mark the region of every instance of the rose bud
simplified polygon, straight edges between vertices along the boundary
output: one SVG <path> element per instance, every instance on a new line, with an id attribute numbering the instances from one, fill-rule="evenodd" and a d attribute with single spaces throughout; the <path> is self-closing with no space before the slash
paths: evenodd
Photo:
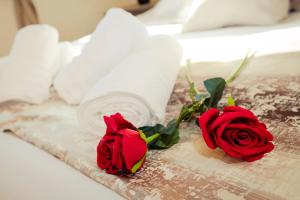
<path id="1" fill-rule="evenodd" d="M 267 130 L 265 124 L 258 121 L 257 117 L 250 111 L 246 109 L 236 106 L 228 106 L 223 109 L 223 113 L 220 114 L 220 111 L 214 108 L 211 109 L 204 113 L 198 118 L 198 122 L 202 131 L 202 135 L 206 143 L 210 148 L 214 149 L 217 147 L 221 148 L 225 153 L 232 157 L 244 160 L 249 162 L 257 160 L 263 157 L 265 153 L 271 152 L 274 148 L 274 146 L 271 142 L 273 138 L 272 134 Z"/>
<path id="2" fill-rule="evenodd" d="M 146 157 L 147 149 L 147 145 L 146 140 L 143 134 L 139 132 L 137 128 L 129 122 L 124 119 L 121 114 L 117 113 L 109 117 L 105 115 L 104 120 L 107 126 L 106 133 L 102 138 L 99 143 L 97 149 L 97 163 L 100 168 L 104 170 L 110 174 L 122 175 L 131 174 L 136 172 L 141 169 L 145 161 Z"/>

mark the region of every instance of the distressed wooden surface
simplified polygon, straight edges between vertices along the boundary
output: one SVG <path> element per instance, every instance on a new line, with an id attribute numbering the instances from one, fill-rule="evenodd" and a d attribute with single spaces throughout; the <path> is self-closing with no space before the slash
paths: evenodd
<path id="1" fill-rule="evenodd" d="M 246 73 L 226 90 L 225 96 L 230 94 L 238 99 L 239 105 L 250 109 L 264 121 L 269 129 L 274 135 L 275 150 L 260 160 L 250 163 L 231 158 L 218 149 L 213 151 L 208 148 L 203 141 L 199 128 L 192 124 L 183 124 L 180 131 L 181 139 L 179 143 L 167 150 L 150 152 L 144 168 L 134 176 L 121 178 L 107 174 L 98 169 L 95 161 L 96 155 L 96 146 L 100 138 L 80 130 L 76 119 L 76 107 L 69 106 L 59 99 L 53 90 L 51 100 L 41 105 L 30 105 L 25 103 L 11 102 L 0 104 L 0 130 L 15 135 L 32 144 L 48 152 L 93 179 L 129 199 L 228 199 L 232 200 L 237 199 L 299 199 L 300 192 L 300 76 L 296 73 L 292 74 L 262 75 L 250 76 Z M 187 86 L 182 75 L 178 79 L 167 109 L 167 119 L 174 117 L 180 109 L 182 103 L 188 101 Z M 198 73 L 194 73 L 193 77 L 199 85 L 209 75 Z"/>

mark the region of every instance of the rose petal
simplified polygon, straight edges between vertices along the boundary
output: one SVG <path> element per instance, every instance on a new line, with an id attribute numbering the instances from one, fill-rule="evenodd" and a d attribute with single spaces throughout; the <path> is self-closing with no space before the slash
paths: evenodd
<path id="1" fill-rule="evenodd" d="M 105 169 L 106 173 L 110 174 L 114 174 L 117 175 L 119 170 L 114 166 L 111 165 L 109 166 Z"/>
<path id="2" fill-rule="evenodd" d="M 257 122 L 253 122 L 255 123 L 250 125 L 253 126 L 260 128 L 262 132 L 264 132 L 269 141 L 272 141 L 273 140 L 273 136 L 267 129 L 265 124 L 260 122 L 257 120 L 255 121 Z M 224 112 L 247 112 L 252 115 L 257 119 L 258 118 L 254 115 L 251 111 L 238 106 L 228 106 L 224 107 Z"/>
<path id="3" fill-rule="evenodd" d="M 211 123 L 218 117 L 219 113 L 219 112 L 217 109 L 213 108 L 209 110 L 201 115 L 198 119 L 198 124 L 199 124 L 202 131 L 202 136 L 204 139 L 204 140 L 208 146 L 209 147 L 213 149 L 215 149 L 217 146 L 215 141 L 214 140 L 213 133 L 210 128 Z"/>
<path id="4" fill-rule="evenodd" d="M 137 131 L 129 129 L 124 129 L 119 132 L 123 135 L 122 142 L 122 154 L 124 159 L 125 165 L 127 170 L 131 171 L 132 167 L 146 155 L 147 150 L 147 146 L 146 142 L 142 139 Z"/>
<path id="5" fill-rule="evenodd" d="M 112 142 L 111 140 L 107 140 L 108 138 L 104 136 L 100 141 L 97 147 L 97 162 L 98 166 L 102 169 L 106 169 L 110 164 L 111 166 L 111 159 L 107 159 L 107 155 L 105 151 L 103 149 L 105 145 L 108 148 L 112 148 L 111 144 L 109 145 L 107 145 L 108 142 Z M 112 149 L 111 150 L 112 152 Z"/>
<path id="6" fill-rule="evenodd" d="M 112 166 L 118 169 L 122 169 L 123 163 L 122 152 L 121 154 L 122 146 L 122 136 L 118 135 L 116 135 L 115 138 L 115 140 L 113 144 L 113 148 L 112 161 Z"/>
<path id="7" fill-rule="evenodd" d="M 266 125 L 264 123 L 260 123 L 259 121 L 259 126 L 258 127 L 264 134 L 267 138 L 268 141 L 272 141 L 273 140 L 273 136 L 267 129 Z"/>
<path id="8" fill-rule="evenodd" d="M 233 145 L 235 145 L 235 143 L 236 135 L 239 130 L 231 129 L 229 129 L 227 128 L 224 133 L 225 138 L 226 136 L 227 141 Z"/>
<path id="9" fill-rule="evenodd" d="M 272 151 L 275 147 L 273 143 L 272 142 L 268 142 L 268 146 L 267 144 L 268 147 L 265 151 L 265 153 L 268 153 Z"/>
<path id="10" fill-rule="evenodd" d="M 253 155 L 248 157 L 243 157 L 243 161 L 244 160 L 248 162 L 252 162 L 260 159 L 264 156 L 263 152 L 262 154 Z"/>
<path id="11" fill-rule="evenodd" d="M 224 134 L 226 137 L 227 141 L 235 147 L 241 149 L 242 151 L 242 148 L 249 148 L 249 147 L 257 145 L 257 142 L 258 140 L 256 136 L 251 134 L 252 133 L 244 133 L 248 135 L 248 138 L 241 140 L 242 139 L 238 139 L 238 132 L 239 134 L 241 130 L 235 129 L 226 129 L 225 133 Z"/>
<path id="12" fill-rule="evenodd" d="M 112 144 L 107 144 L 107 143 L 103 145 L 102 144 L 101 149 L 102 155 L 106 157 L 104 158 L 111 160 L 112 156 L 112 147 L 113 149 L 112 145 L 113 146 Z"/>
<path id="13" fill-rule="evenodd" d="M 222 140 L 221 141 L 217 141 L 218 146 L 227 154 L 232 157 L 240 159 L 241 157 L 242 159 L 242 155 L 240 154 L 238 153 L 240 152 L 235 151 L 234 148 L 231 147 L 233 146 L 226 141 Z"/>
<path id="14" fill-rule="evenodd" d="M 223 135 L 225 131 L 225 130 L 229 123 L 227 123 L 229 122 L 225 123 L 220 126 L 215 130 L 214 131 L 217 136 L 218 140 L 223 140 L 227 138 L 225 137 L 223 137 Z"/>
<path id="15" fill-rule="evenodd" d="M 274 146 L 273 144 L 268 142 L 267 144 L 260 146 L 254 146 L 247 148 L 243 148 L 243 150 L 238 151 L 244 156 L 249 156 L 261 153 L 264 153 L 269 152 L 270 148 L 272 150 Z"/>
<path id="16" fill-rule="evenodd" d="M 257 120 L 255 116 L 248 112 L 227 112 L 222 114 L 212 123 L 211 128 L 211 129 L 215 129 L 219 126 L 223 124 L 228 122 L 228 123 L 234 120 L 239 119 L 253 120 L 253 121 Z"/>
<path id="17" fill-rule="evenodd" d="M 254 116 L 255 118 L 255 115 L 250 110 L 237 106 L 225 106 L 223 110 L 225 112 L 245 112 Z"/>
<path id="18" fill-rule="evenodd" d="M 115 113 L 117 114 L 113 115 L 113 117 L 118 126 L 118 130 L 127 129 L 125 128 L 130 129 L 137 130 L 137 128 L 131 123 L 123 118 L 123 116 L 119 113 Z"/>
<path id="19" fill-rule="evenodd" d="M 273 139 L 273 137 L 270 132 L 266 131 L 268 130 L 263 130 L 262 127 L 258 128 L 257 126 L 252 126 L 245 124 L 230 124 L 229 123 L 228 128 L 232 129 L 247 130 L 253 133 L 254 134 L 255 134 L 261 139 L 264 141 L 265 140 L 270 141 L 272 141 L 268 139 Z"/>
<path id="20" fill-rule="evenodd" d="M 104 118 L 104 121 L 106 125 L 106 134 L 112 134 L 117 132 L 118 130 L 118 126 L 113 118 L 106 116 L 102 117 Z"/>
<path id="21" fill-rule="evenodd" d="M 265 153 L 269 153 L 270 152 L 274 149 L 274 145 L 272 143 L 268 143 L 267 147 L 265 151 L 265 152 L 254 155 L 250 155 L 250 156 L 243 157 L 243 160 L 250 162 L 252 162 L 262 158 L 263 157 Z"/>
<path id="22" fill-rule="evenodd" d="M 123 116 L 119 113 L 115 113 L 117 114 L 112 115 L 108 117 L 109 116 L 104 116 L 104 120 L 106 124 L 107 128 L 106 130 L 106 134 L 109 134 L 118 133 L 118 131 L 126 128 L 136 130 L 138 129 L 132 124 L 123 118 Z"/>
<path id="23" fill-rule="evenodd" d="M 235 149 L 232 148 L 232 144 L 229 144 L 231 143 L 226 140 L 228 139 L 222 139 L 225 137 L 222 137 L 225 132 L 226 126 L 227 128 L 228 123 L 224 123 L 226 124 L 222 124 L 217 130 L 216 134 L 213 136 L 215 136 L 215 140 L 218 146 L 227 154 L 232 157 L 236 158 L 240 158 L 243 156 L 238 152 L 233 150 Z"/>
<path id="24" fill-rule="evenodd" d="M 237 141 L 239 145 L 244 146 L 246 146 L 250 144 L 253 144 L 253 141 L 249 134 L 249 133 L 242 131 L 244 132 L 239 131 L 236 136 L 236 141 Z"/>

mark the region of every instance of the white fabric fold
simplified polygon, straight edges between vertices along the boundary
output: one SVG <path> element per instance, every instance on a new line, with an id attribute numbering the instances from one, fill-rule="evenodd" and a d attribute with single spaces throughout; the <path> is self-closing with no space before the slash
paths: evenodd
<path id="1" fill-rule="evenodd" d="M 190 16 L 193 9 L 196 5 L 199 0 L 161 0 L 156 3 L 154 7 L 143 13 L 137 16 L 138 19 L 144 23 L 148 25 L 163 24 L 170 24 L 185 23 L 188 19 Z"/>
<path id="2" fill-rule="evenodd" d="M 166 107 L 174 86 L 176 78 L 180 68 L 180 63 L 182 55 L 182 50 L 180 45 L 173 38 L 166 36 L 149 37 L 144 47 L 140 50 L 127 57 L 125 60 L 112 70 L 112 72 L 101 80 L 88 92 L 80 106 L 78 112 L 78 119 L 83 129 L 92 133 L 99 135 L 104 134 L 101 131 L 104 126 L 103 120 L 103 116 L 112 114 L 118 112 L 124 115 L 125 118 L 137 126 L 151 125 L 159 122 L 163 122 Z"/>
<path id="3" fill-rule="evenodd" d="M 30 25 L 18 31 L 9 56 L 4 61 L 0 63 L 0 103 L 9 100 L 19 100 L 31 103 L 40 103 L 47 99 L 49 94 L 49 88 L 52 82 L 53 75 L 56 62 L 58 55 L 58 33 L 56 29 L 47 25 Z"/>
<path id="4" fill-rule="evenodd" d="M 54 86 L 61 97 L 70 104 L 79 104 L 87 91 L 92 88 L 95 83 L 110 72 L 112 68 L 118 64 L 144 42 L 148 35 L 145 26 L 141 23 L 132 15 L 121 9 L 114 8 L 109 10 L 105 16 L 98 25 L 89 42 L 84 47 L 80 55 L 74 58 L 72 62 L 63 70 L 58 75 L 54 82 Z"/>
<path id="5" fill-rule="evenodd" d="M 65 42 L 60 42 L 58 45 L 58 50 L 57 54 L 58 54 L 56 61 L 53 68 L 54 72 L 54 76 L 55 76 L 62 70 L 70 63 L 72 62 L 72 61 L 76 55 L 76 51 L 74 46 L 71 42 L 63 41 Z"/>
<path id="6" fill-rule="evenodd" d="M 194 0 L 195 2 L 194 8 L 188 20 L 183 26 L 183 32 L 189 32 L 203 30 L 214 29 L 222 27 L 234 26 L 238 26 L 269 25 L 274 24 L 280 21 L 288 16 L 289 6 L 290 3 L 289 0 L 225 0 L 211 0 L 205 1 L 201 0 L 199 1 Z"/>

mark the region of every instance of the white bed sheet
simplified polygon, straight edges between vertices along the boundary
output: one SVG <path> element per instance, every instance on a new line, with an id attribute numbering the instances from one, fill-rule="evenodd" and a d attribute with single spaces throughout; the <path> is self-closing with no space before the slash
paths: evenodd
<path id="1" fill-rule="evenodd" d="M 277 24 L 268 26 L 247 26 L 227 27 L 213 30 L 185 33 L 181 33 L 182 25 L 180 24 L 170 24 L 150 25 L 146 27 L 150 35 L 158 35 L 163 34 L 172 35 L 181 45 L 183 49 L 183 54 L 184 54 L 182 62 L 184 64 L 188 58 L 193 62 L 212 61 L 221 61 L 225 62 L 243 58 L 248 51 L 256 52 L 259 55 L 265 55 L 275 53 L 280 53 L 300 51 L 300 12 L 293 12 L 288 18 Z M 82 47 L 90 40 L 90 34 L 73 42 L 76 49 L 76 54 L 80 54 Z"/>
<path id="2" fill-rule="evenodd" d="M 43 151 L 11 135 L 0 132 L 0 161 L 1 165 L 0 176 L 0 199 L 9 200 L 16 200 L 55 199 L 59 200 L 70 199 L 74 200 L 87 199 L 123 199 L 119 195 L 101 185 L 86 177 L 79 172 L 57 159 Z M 150 34 L 171 34 L 178 40 L 183 47 L 185 58 L 190 58 L 193 62 L 212 61 L 229 61 L 243 57 L 248 50 L 257 51 L 258 54 L 270 54 L 275 53 L 300 51 L 300 13 L 294 13 L 286 20 L 280 24 L 272 26 L 260 27 L 242 27 L 226 28 L 215 30 L 182 34 L 178 32 L 179 25 L 170 25 L 152 26 L 148 27 Z M 83 45 L 89 40 L 89 36 L 73 42 L 77 49 L 77 53 L 79 53 Z"/>
<path id="3" fill-rule="evenodd" d="M 148 26 L 148 31 L 150 35 L 165 34 L 173 35 L 178 41 L 182 45 L 184 54 L 183 59 L 183 63 L 187 59 L 191 59 L 192 62 L 213 61 L 229 61 L 242 58 L 249 50 L 257 53 L 257 55 L 265 55 L 275 53 L 280 53 L 291 52 L 300 50 L 300 12 L 296 12 L 291 14 L 288 18 L 277 24 L 268 26 L 247 26 L 227 27 L 219 29 L 185 33 L 181 33 L 182 25 L 180 24 L 166 24 Z"/>
<path id="4" fill-rule="evenodd" d="M 78 171 L 72 168 L 66 164 L 47 153 L 30 144 L 25 142 L 10 134 L 0 132 L 0 199 L 3 200 L 77 200 L 100 199 L 111 199 L 118 200 L 123 198 L 114 192 L 100 184 L 85 176 Z"/>

